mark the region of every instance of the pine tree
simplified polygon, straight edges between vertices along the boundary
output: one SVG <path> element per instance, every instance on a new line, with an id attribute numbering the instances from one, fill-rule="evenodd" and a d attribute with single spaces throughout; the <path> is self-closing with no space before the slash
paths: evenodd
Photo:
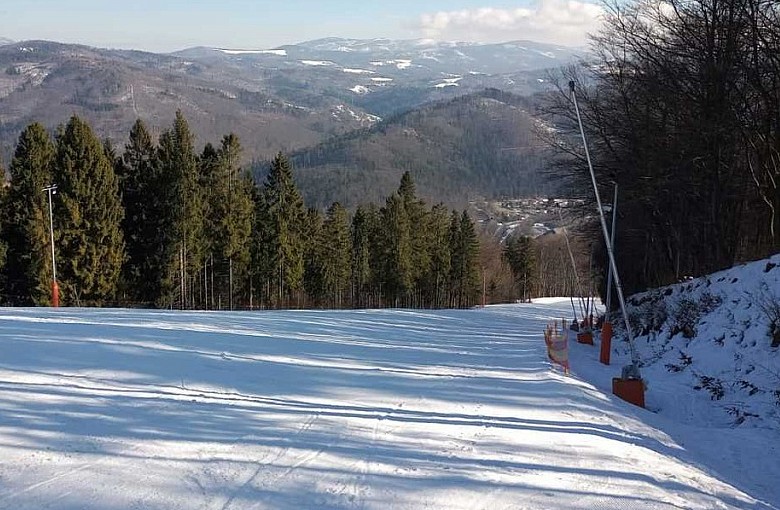
<path id="1" fill-rule="evenodd" d="M 328 209 L 322 231 L 320 242 L 322 256 L 323 278 L 324 287 L 333 307 L 342 307 L 344 296 L 349 284 L 351 260 L 351 246 L 348 213 L 340 203 L 336 202 Z"/>
<path id="2" fill-rule="evenodd" d="M 122 270 L 122 290 L 130 300 L 145 303 L 154 303 L 160 295 L 160 281 L 162 273 L 162 252 L 161 233 L 165 227 L 163 223 L 166 208 L 164 195 L 160 183 L 159 166 L 157 162 L 157 150 L 144 123 L 139 119 L 133 125 L 122 157 L 116 166 L 125 214 L 122 224 L 126 246 L 127 259 Z"/>
<path id="3" fill-rule="evenodd" d="M 259 215 L 261 224 L 257 227 L 262 234 L 260 241 L 262 245 L 261 255 L 266 271 L 271 270 L 271 274 L 265 276 L 274 283 L 274 299 L 278 306 L 283 306 L 302 288 L 304 268 L 304 249 L 303 228 L 305 213 L 303 201 L 293 178 L 292 169 L 288 160 L 283 154 L 279 153 L 272 161 L 270 171 L 263 186 Z"/>
<path id="4" fill-rule="evenodd" d="M 513 275 L 522 300 L 527 301 L 533 297 L 533 292 L 536 268 L 533 240 L 527 236 L 512 236 L 507 239 L 504 249 L 503 256 L 511 270 Z"/>
<path id="5" fill-rule="evenodd" d="M 254 184 L 247 174 L 243 174 L 238 164 L 241 152 L 241 148 L 237 135 L 231 134 L 224 137 L 219 151 L 220 173 L 227 182 L 223 189 L 227 189 L 227 195 L 223 198 L 227 204 L 227 211 L 223 218 L 221 229 L 224 241 L 221 252 L 222 259 L 227 262 L 228 276 L 228 298 L 231 310 L 234 306 L 234 300 L 237 290 L 245 286 L 241 282 L 245 282 L 248 272 L 250 257 L 250 251 L 252 224 L 254 212 L 251 191 Z"/>
<path id="6" fill-rule="evenodd" d="M 204 309 L 220 309 L 223 302 L 222 294 L 225 292 L 223 258 L 219 255 L 224 251 L 220 248 L 225 244 L 224 233 L 221 227 L 226 214 L 227 206 L 226 180 L 221 178 L 219 153 L 211 143 L 207 143 L 204 148 L 198 160 L 199 172 L 202 194 L 203 230 L 203 239 L 201 244 L 204 254 L 203 267 Z"/>
<path id="7" fill-rule="evenodd" d="M 372 272 L 370 263 L 371 259 L 371 222 L 368 210 L 363 206 L 359 206 L 353 216 L 350 230 L 351 242 L 351 253 L 352 257 L 351 266 L 352 307 L 358 308 L 366 306 Z"/>
<path id="8" fill-rule="evenodd" d="M 451 253 L 449 241 L 449 223 L 448 210 L 440 203 L 432 208 L 429 215 L 425 230 L 427 237 L 430 259 L 430 263 L 424 277 L 423 287 L 426 294 L 428 303 L 435 308 L 446 306 L 447 284 L 451 266 Z"/>
<path id="9" fill-rule="evenodd" d="M 0 289 L 2 289 L 2 294 L 0 294 L 0 303 L 7 298 L 7 288 L 4 270 L 7 262 L 8 246 L 4 233 L 6 231 L 8 222 L 7 213 L 7 205 L 9 193 L 7 182 L 3 180 L 0 183 Z M 0 175 L 7 175 L 4 168 L 0 165 Z"/>
<path id="10" fill-rule="evenodd" d="M 201 184 L 194 149 L 194 138 L 181 111 L 177 111 L 172 128 L 162 133 L 159 142 L 158 155 L 161 177 L 161 187 L 165 192 L 166 202 L 168 206 L 165 222 L 166 226 L 162 242 L 164 249 L 162 287 L 158 304 L 165 307 L 170 306 L 175 302 L 182 308 L 192 307 L 195 303 L 193 286 L 196 282 L 195 276 L 201 268 L 203 256 L 203 205 Z"/>
<path id="11" fill-rule="evenodd" d="M 78 305 L 101 305 L 115 296 L 121 267 L 124 257 L 124 243 L 121 228 L 121 223 L 124 213 L 119 195 L 118 181 L 111 163 L 106 156 L 103 145 L 86 122 L 74 116 L 60 132 L 56 141 L 56 155 L 53 174 L 58 186 L 58 194 L 61 204 L 60 211 L 55 216 L 55 238 L 59 249 L 58 262 L 58 277 L 61 281 L 66 302 Z"/>
<path id="12" fill-rule="evenodd" d="M 479 253 L 479 244 L 474 225 L 466 211 L 459 216 L 455 211 L 451 217 L 450 232 L 451 260 L 451 282 L 453 293 L 452 305 L 462 308 L 470 306 L 475 303 L 479 292 L 479 275 L 477 266 Z"/>
<path id="13" fill-rule="evenodd" d="M 386 199 L 385 207 L 381 209 L 382 225 L 382 245 L 381 282 L 384 288 L 384 294 L 391 306 L 398 306 L 406 303 L 413 285 L 412 246 L 411 226 L 401 197 L 396 193 Z"/>
<path id="14" fill-rule="evenodd" d="M 424 202 L 416 196 L 416 187 L 409 171 L 403 174 L 399 187 L 398 193 L 403 205 L 405 215 L 409 224 L 410 262 L 410 272 L 411 286 L 410 291 L 421 290 L 425 286 L 424 278 L 430 272 L 431 258 L 431 245 L 430 232 L 427 226 L 429 219 Z M 417 305 L 423 304 L 418 301 Z"/>
<path id="15" fill-rule="evenodd" d="M 304 274 L 304 288 L 307 295 L 313 300 L 315 304 L 322 304 L 326 297 L 326 289 L 324 275 L 325 271 L 324 266 L 325 248 L 323 244 L 324 239 L 323 228 L 323 219 L 321 214 L 314 208 L 308 208 L 304 223 L 304 263 L 305 267 Z"/>
<path id="16" fill-rule="evenodd" d="M 51 174 L 54 155 L 54 145 L 42 124 L 32 123 L 20 134 L 10 169 L 10 188 L 5 206 L 5 225 L 3 238 L 8 247 L 6 264 L 3 271 L 9 303 L 16 305 L 48 305 L 51 301 L 51 283 L 52 279 L 48 203 L 43 187 L 51 183 Z M 55 201 L 53 207 L 57 209 L 60 201 Z"/>

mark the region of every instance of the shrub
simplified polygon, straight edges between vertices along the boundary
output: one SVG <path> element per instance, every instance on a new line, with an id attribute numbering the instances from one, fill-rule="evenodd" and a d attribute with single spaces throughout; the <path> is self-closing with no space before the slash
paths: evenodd
<path id="1" fill-rule="evenodd" d="M 689 339 L 696 336 L 696 327 L 701 316 L 702 311 L 699 303 L 689 298 L 682 298 L 677 302 L 677 307 L 673 310 L 672 317 L 672 326 L 670 335 L 673 336 L 681 332 L 685 338 Z"/>
<path id="2" fill-rule="evenodd" d="M 773 290 L 770 290 L 767 284 L 763 283 L 757 294 L 751 297 L 752 302 L 760 309 L 767 322 L 767 333 L 771 341 L 771 346 L 774 348 L 780 346 L 780 299 Z"/>
<path id="3" fill-rule="evenodd" d="M 712 400 L 721 400 L 725 395 L 725 391 L 723 387 L 723 383 L 719 378 L 703 375 L 696 375 L 699 379 L 699 384 L 693 387 L 697 390 L 705 390 L 709 392 Z"/>

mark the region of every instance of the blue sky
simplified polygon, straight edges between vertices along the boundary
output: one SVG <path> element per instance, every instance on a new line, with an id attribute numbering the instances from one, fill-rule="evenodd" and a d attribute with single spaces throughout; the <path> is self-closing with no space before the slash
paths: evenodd
<path id="1" fill-rule="evenodd" d="M 0 36 L 16 40 L 44 39 L 106 47 L 143 49 L 153 51 L 172 51 L 198 45 L 231 48 L 265 48 L 329 36 L 361 38 L 387 37 L 392 38 L 431 38 L 443 40 L 470 40 L 490 42 L 527 39 L 573 45 L 585 44 L 585 32 L 593 29 L 600 9 L 590 0 L 530 0 L 510 1 L 488 0 L 386 0 L 288 0 L 284 1 L 250 0 L 191 1 L 177 0 L 1 0 L 0 5 Z"/>

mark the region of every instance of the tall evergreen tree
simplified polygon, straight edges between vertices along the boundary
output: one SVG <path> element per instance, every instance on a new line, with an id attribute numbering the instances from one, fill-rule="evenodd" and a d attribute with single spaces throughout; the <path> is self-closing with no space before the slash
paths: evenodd
<path id="1" fill-rule="evenodd" d="M 351 261 L 351 246 L 348 213 L 340 203 L 336 202 L 328 209 L 322 231 L 320 242 L 322 253 L 323 283 L 331 305 L 335 307 L 341 307 L 349 284 Z"/>
<path id="2" fill-rule="evenodd" d="M 357 209 L 352 219 L 350 232 L 351 238 L 351 253 L 352 257 L 351 268 L 352 306 L 356 308 L 366 306 L 372 272 L 371 267 L 371 219 L 367 208 L 361 205 Z"/>
<path id="3" fill-rule="evenodd" d="M 446 306 L 447 284 L 451 266 L 451 250 L 449 240 L 449 218 L 447 209 L 441 203 L 431 209 L 425 229 L 429 253 L 430 262 L 424 276 L 423 289 L 427 297 L 427 301 L 431 307 L 437 308 Z"/>
<path id="4" fill-rule="evenodd" d="M 7 290 L 6 280 L 4 271 L 7 260 L 8 248 L 8 244 L 4 234 L 8 225 L 7 210 L 7 205 L 9 194 L 8 184 L 5 180 L 0 180 L 0 289 L 2 289 L 2 293 L 0 293 L 0 302 L 7 299 L 5 295 Z M 0 164 L 0 175 L 6 175 L 5 169 Z"/>
<path id="5" fill-rule="evenodd" d="M 266 271 L 270 270 L 266 277 L 274 283 L 274 300 L 278 306 L 284 306 L 302 288 L 304 268 L 304 249 L 303 230 L 305 210 L 302 198 L 293 178 L 292 168 L 288 159 L 280 152 L 272 161 L 270 171 L 263 186 L 259 215 L 262 225 L 258 229 L 265 234 L 260 240 L 262 247 L 261 255 Z"/>
<path id="6" fill-rule="evenodd" d="M 192 287 L 196 280 L 195 276 L 201 268 L 203 256 L 203 207 L 202 192 L 196 157 L 194 150 L 194 137 L 191 133 L 188 124 L 181 111 L 177 111 L 172 128 L 162 133 L 159 140 L 158 157 L 161 175 L 161 185 L 166 192 L 168 211 L 166 219 L 166 231 L 163 243 L 165 252 L 161 296 L 157 303 L 163 306 L 170 306 L 175 302 L 182 308 L 192 307 L 195 301 Z"/>
<path id="7" fill-rule="evenodd" d="M 219 154 L 217 150 L 211 143 L 207 143 L 204 148 L 198 160 L 200 181 L 202 193 L 203 231 L 202 247 L 204 256 L 202 273 L 204 292 L 203 306 L 207 309 L 216 309 L 222 306 L 222 294 L 225 290 L 223 264 L 220 247 L 224 245 L 224 232 L 221 227 L 226 213 L 226 199 L 225 180 L 221 178 Z"/>
<path id="8" fill-rule="evenodd" d="M 124 243 L 121 228 L 121 223 L 124 213 L 119 195 L 118 181 L 111 163 L 106 156 L 103 145 L 86 122 L 74 116 L 61 131 L 56 140 L 56 155 L 53 175 L 59 187 L 60 211 L 54 216 L 58 251 L 58 277 L 61 281 L 66 302 L 79 305 L 101 305 L 115 296 L 124 253 Z"/>
<path id="9" fill-rule="evenodd" d="M 239 167 L 241 148 L 238 136 L 231 134 L 223 137 L 219 150 L 207 143 L 200 158 L 200 172 L 203 194 L 204 232 L 202 244 L 205 257 L 204 276 L 208 290 L 210 307 L 220 306 L 232 309 L 243 291 L 250 292 L 248 278 L 254 205 L 252 195 L 253 182 Z"/>
<path id="10" fill-rule="evenodd" d="M 6 264 L 3 271 L 8 302 L 15 305 L 48 305 L 51 301 L 51 283 L 52 279 L 48 204 L 46 195 L 41 188 L 51 183 L 51 174 L 54 155 L 54 145 L 42 124 L 32 123 L 21 133 L 10 168 L 10 188 L 5 206 L 5 225 L 3 238 L 8 247 Z M 55 201 L 54 208 L 59 208 L 59 201 Z"/>
<path id="11" fill-rule="evenodd" d="M 533 244 L 533 240 L 527 236 L 519 236 L 515 235 L 508 238 L 504 247 L 503 256 L 510 268 L 514 277 L 516 285 L 520 293 L 520 298 L 524 301 L 530 300 L 533 296 L 533 291 L 536 271 L 535 250 Z"/>
<path id="12" fill-rule="evenodd" d="M 411 286 L 409 290 L 421 291 L 425 284 L 424 277 L 430 272 L 431 258 L 431 233 L 427 226 L 429 220 L 424 201 L 418 198 L 416 194 L 416 187 L 410 172 L 406 171 L 402 176 L 398 191 L 409 226 L 410 260 L 410 272 Z M 418 297 L 411 304 L 422 305 Z"/>
<path id="13" fill-rule="evenodd" d="M 231 310 L 234 306 L 234 301 L 237 291 L 246 286 L 242 284 L 246 279 L 249 267 L 252 224 L 254 212 L 251 191 L 254 184 L 247 174 L 243 173 L 239 165 L 241 149 L 238 137 L 231 133 L 223 138 L 219 152 L 221 174 L 226 182 L 227 195 L 223 198 L 227 204 L 227 210 L 223 217 L 222 223 L 223 241 L 221 248 L 221 255 L 227 264 L 228 286 L 228 299 Z"/>
<path id="14" fill-rule="evenodd" d="M 401 197 L 396 193 L 387 198 L 385 206 L 381 209 L 382 225 L 382 249 L 381 282 L 384 288 L 384 294 L 391 306 L 399 306 L 408 304 L 408 299 L 413 283 L 413 271 L 411 226 Z"/>
<path id="15" fill-rule="evenodd" d="M 323 227 L 323 219 L 321 214 L 315 208 L 308 208 L 304 222 L 304 263 L 305 267 L 304 274 L 304 289 L 307 295 L 317 304 L 322 304 L 326 297 L 326 290 L 324 278 L 324 253 L 325 249 L 323 245 L 324 236 L 322 231 Z"/>
<path id="16" fill-rule="evenodd" d="M 128 142 L 122 157 L 116 166 L 125 214 L 122 224 L 125 239 L 127 259 L 123 267 L 121 289 L 131 301 L 146 303 L 154 303 L 160 295 L 160 283 L 162 264 L 162 244 L 161 233 L 165 228 L 163 221 L 166 209 L 165 198 L 160 184 L 159 167 L 157 163 L 157 150 L 143 121 L 138 119 L 131 129 Z"/>
<path id="17" fill-rule="evenodd" d="M 453 293 L 452 305 L 461 308 L 473 305 L 476 301 L 479 290 L 479 275 L 477 266 L 479 254 L 479 244 L 474 225 L 465 210 L 460 216 L 454 211 L 451 220 L 450 234 L 451 252 L 451 282 Z"/>

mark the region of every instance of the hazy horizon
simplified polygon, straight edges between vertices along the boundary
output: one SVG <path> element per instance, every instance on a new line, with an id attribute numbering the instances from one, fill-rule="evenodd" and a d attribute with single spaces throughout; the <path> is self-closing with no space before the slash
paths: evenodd
<path id="1" fill-rule="evenodd" d="M 327 3 L 311 0 L 291 0 L 281 3 L 264 0 L 225 0 L 220 3 L 170 0 L 163 5 L 149 0 L 138 0 L 133 3 L 92 0 L 74 0 L 66 4 L 55 0 L 5 0 L 0 13 L 0 36 L 14 40 L 45 40 L 107 48 L 130 49 L 167 53 L 198 46 L 237 49 L 264 49 L 332 37 L 356 39 L 434 40 L 491 43 L 526 40 L 577 47 L 586 44 L 588 33 L 597 29 L 602 8 L 589 0 L 553 0 L 493 1 L 489 5 L 478 0 L 433 0 L 424 3 L 402 0 L 385 5 L 349 0 L 336 0 Z"/>

